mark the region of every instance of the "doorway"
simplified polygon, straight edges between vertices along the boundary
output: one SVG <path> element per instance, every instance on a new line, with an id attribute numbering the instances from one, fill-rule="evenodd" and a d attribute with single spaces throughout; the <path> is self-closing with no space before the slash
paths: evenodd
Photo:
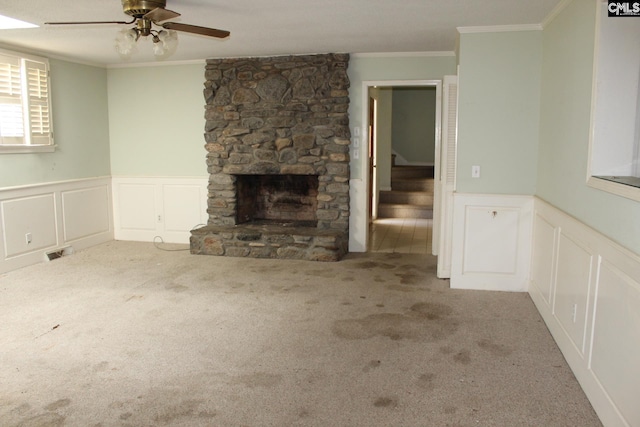
<path id="1" fill-rule="evenodd" d="M 435 254 L 433 229 L 434 225 L 433 213 L 438 211 L 438 201 L 434 194 L 435 189 L 434 178 L 439 174 L 441 101 L 441 81 L 429 81 L 375 82 L 367 82 L 367 97 L 369 104 L 367 109 L 368 149 L 369 158 L 366 163 L 368 182 L 368 237 L 367 252 L 385 252 Z"/>

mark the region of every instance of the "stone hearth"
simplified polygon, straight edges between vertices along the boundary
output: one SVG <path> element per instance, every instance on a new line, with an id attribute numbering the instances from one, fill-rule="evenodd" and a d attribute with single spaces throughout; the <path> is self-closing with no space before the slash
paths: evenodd
<path id="1" fill-rule="evenodd" d="M 348 114 L 349 99 L 347 70 L 349 57 L 346 53 L 265 58 L 218 59 L 207 61 L 205 75 L 206 125 L 205 134 L 209 179 L 208 224 L 192 232 L 191 253 L 198 254 L 268 258 L 289 258 L 328 261 L 338 261 L 348 251 L 349 195 L 349 150 L 350 138 Z"/>

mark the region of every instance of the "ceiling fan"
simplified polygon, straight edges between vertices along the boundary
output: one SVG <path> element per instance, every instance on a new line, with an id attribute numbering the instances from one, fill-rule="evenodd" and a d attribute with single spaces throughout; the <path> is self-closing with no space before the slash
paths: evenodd
<path id="1" fill-rule="evenodd" d="M 179 31 L 217 38 L 225 38 L 231 35 L 228 31 L 174 22 L 163 22 L 180 16 L 180 13 L 166 9 L 166 0 L 121 0 L 124 13 L 132 17 L 132 21 L 90 21 L 68 22 L 46 22 L 47 25 L 108 24 L 123 24 L 127 25 L 135 23 L 135 27 L 122 31 L 116 40 L 116 50 L 126 57 L 135 51 L 135 42 L 141 37 L 152 36 L 154 44 L 154 53 L 159 56 L 165 54 L 175 48 L 177 41 L 176 31 Z M 163 30 L 154 30 L 153 25 L 160 26 Z"/>

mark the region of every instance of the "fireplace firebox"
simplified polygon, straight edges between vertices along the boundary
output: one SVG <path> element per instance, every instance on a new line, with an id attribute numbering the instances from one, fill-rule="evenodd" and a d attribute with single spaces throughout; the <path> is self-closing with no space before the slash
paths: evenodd
<path id="1" fill-rule="evenodd" d="M 317 227 L 317 217 L 316 217 L 318 189 L 318 177 L 314 175 L 237 175 L 236 180 L 237 204 L 237 224 L 257 222 L 264 224 L 275 224 L 308 227 Z"/>

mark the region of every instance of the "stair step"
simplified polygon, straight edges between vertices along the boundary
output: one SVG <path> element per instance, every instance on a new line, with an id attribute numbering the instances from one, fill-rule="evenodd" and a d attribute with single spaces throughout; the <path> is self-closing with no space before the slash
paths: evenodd
<path id="1" fill-rule="evenodd" d="M 392 178 L 391 183 L 392 190 L 403 191 L 419 191 L 434 192 L 434 179 L 432 178 L 411 179 L 403 178 Z"/>
<path id="2" fill-rule="evenodd" d="M 393 166 L 391 170 L 391 175 L 392 179 L 397 178 L 434 178 L 434 166 Z"/>
<path id="3" fill-rule="evenodd" d="M 390 191 L 380 191 L 380 203 L 397 204 L 429 205 L 433 205 L 433 193 L 421 191 L 399 191 L 394 190 Z"/>
<path id="4" fill-rule="evenodd" d="M 433 207 L 429 205 L 416 205 L 400 204 L 380 203 L 378 206 L 378 218 L 420 218 L 429 219 L 433 218 Z"/>

